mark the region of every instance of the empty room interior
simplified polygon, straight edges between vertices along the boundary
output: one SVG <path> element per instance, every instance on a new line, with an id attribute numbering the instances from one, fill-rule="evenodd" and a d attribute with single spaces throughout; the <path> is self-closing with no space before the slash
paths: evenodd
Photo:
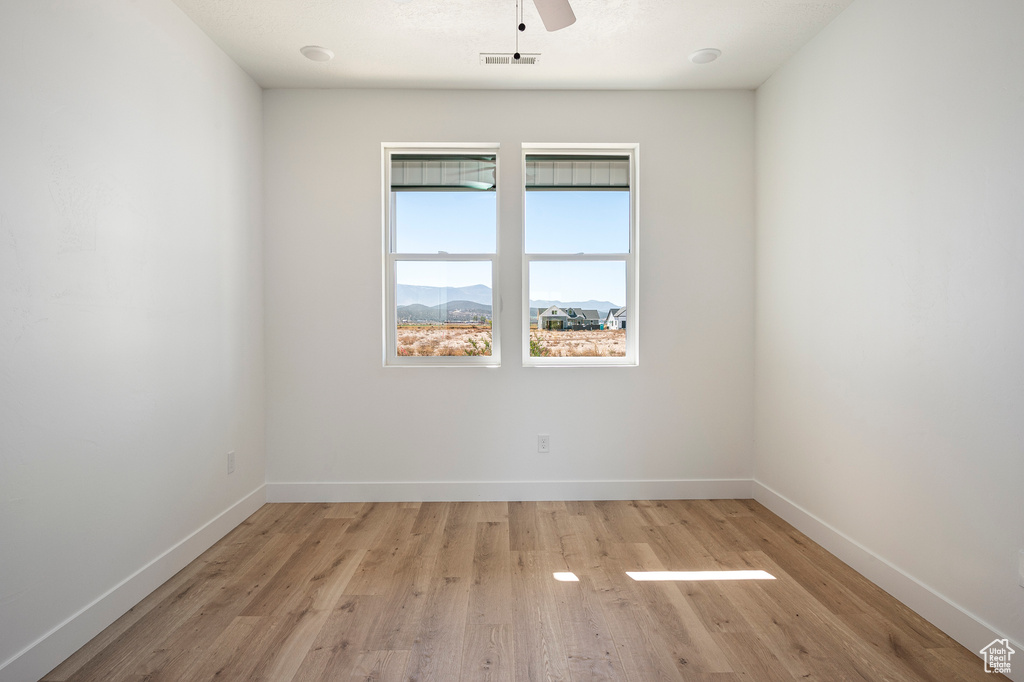
<path id="1" fill-rule="evenodd" d="M 628 0 L 69 0 L 4 0 L 0 8 L 0 682 L 84 680 L 980 680 L 1024 677 L 1024 27 L 1020 0 Z"/>

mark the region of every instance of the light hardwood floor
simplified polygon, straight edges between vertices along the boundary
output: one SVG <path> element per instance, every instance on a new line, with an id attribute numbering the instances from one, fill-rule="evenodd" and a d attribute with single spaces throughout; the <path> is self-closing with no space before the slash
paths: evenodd
<path id="1" fill-rule="evenodd" d="M 335 681 L 360 680 L 537 680 L 730 681 L 739 680 L 1006 680 L 983 672 L 982 661 L 753 500 L 711 501 L 268 504 L 43 679 L 47 681 L 139 682 L 208 680 Z M 767 570 L 775 581 L 634 582 L 625 571 Z M 574 572 L 580 582 L 556 582 L 553 572 Z"/>

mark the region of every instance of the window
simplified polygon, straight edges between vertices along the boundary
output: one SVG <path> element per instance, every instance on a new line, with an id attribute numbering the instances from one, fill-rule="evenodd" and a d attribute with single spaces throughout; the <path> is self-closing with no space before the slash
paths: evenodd
<path id="1" fill-rule="evenodd" d="M 636 365 L 638 361 L 637 186 L 638 145 L 528 145 L 523 147 L 523 200 L 522 267 L 523 286 L 522 331 L 523 363 L 529 365 Z M 498 145 L 395 145 L 382 146 L 384 185 L 384 362 L 388 365 L 498 365 L 500 360 L 499 320 L 492 307 L 498 298 Z"/>
<path id="2" fill-rule="evenodd" d="M 636 145 L 617 145 L 598 148 L 524 147 L 524 196 L 523 323 L 524 365 L 633 365 L 637 363 L 637 232 Z"/>
<path id="3" fill-rule="evenodd" d="M 385 363 L 391 365 L 498 365 L 499 357 L 498 321 L 491 311 L 497 288 L 497 147 L 417 147 L 384 145 L 385 199 Z"/>

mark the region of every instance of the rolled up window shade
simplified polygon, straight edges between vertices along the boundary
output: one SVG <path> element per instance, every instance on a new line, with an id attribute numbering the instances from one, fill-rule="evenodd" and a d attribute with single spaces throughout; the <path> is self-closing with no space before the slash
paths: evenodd
<path id="1" fill-rule="evenodd" d="M 629 190 L 629 156 L 602 156 L 526 155 L 525 185 L 527 190 Z"/>
<path id="2" fill-rule="evenodd" d="M 496 156 L 421 155 L 391 155 L 391 175 L 390 179 L 392 191 L 493 191 L 495 187 Z"/>

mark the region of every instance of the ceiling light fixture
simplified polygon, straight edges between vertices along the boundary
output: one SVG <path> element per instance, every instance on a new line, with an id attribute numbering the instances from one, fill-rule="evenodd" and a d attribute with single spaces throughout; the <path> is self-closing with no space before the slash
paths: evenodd
<path id="1" fill-rule="evenodd" d="M 551 32 L 559 30 L 575 23 L 576 19 L 568 0 L 534 0 L 534 4 L 547 31 Z"/>
<path id="2" fill-rule="evenodd" d="M 335 55 L 330 49 L 318 46 L 309 45 L 300 48 L 300 52 L 307 58 L 313 61 L 320 62 L 326 62 L 332 60 Z"/>
<path id="3" fill-rule="evenodd" d="M 535 6 L 546 30 L 551 32 L 563 29 L 575 23 L 576 19 L 575 15 L 568 0 L 533 0 Z M 411 0 L 394 0 L 403 5 Z"/>
<path id="4" fill-rule="evenodd" d="M 720 50 L 713 48 L 705 48 L 693 52 L 689 56 L 690 61 L 695 64 L 706 64 L 715 61 L 721 54 Z"/>

